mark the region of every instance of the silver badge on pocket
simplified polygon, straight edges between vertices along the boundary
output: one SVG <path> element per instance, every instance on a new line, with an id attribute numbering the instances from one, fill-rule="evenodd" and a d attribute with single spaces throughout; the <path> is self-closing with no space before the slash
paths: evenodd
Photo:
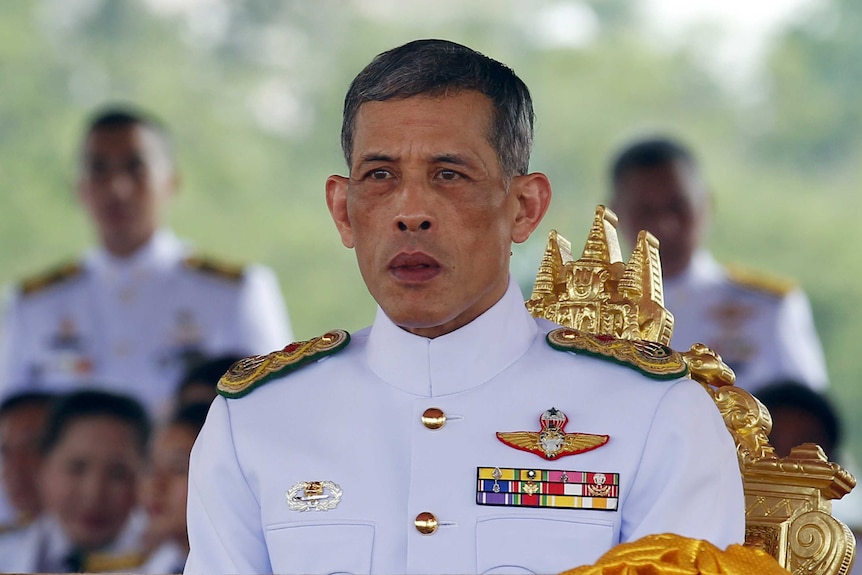
<path id="1" fill-rule="evenodd" d="M 341 500 L 342 490 L 338 485 L 330 481 L 305 481 L 294 484 L 286 493 L 286 499 L 291 511 L 326 511 L 335 508 Z"/>

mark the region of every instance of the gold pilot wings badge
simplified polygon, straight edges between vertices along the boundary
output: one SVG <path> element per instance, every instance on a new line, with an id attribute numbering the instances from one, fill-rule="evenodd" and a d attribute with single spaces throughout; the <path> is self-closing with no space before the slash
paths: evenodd
<path id="1" fill-rule="evenodd" d="M 497 432 L 496 436 L 503 443 L 513 448 L 533 453 L 548 460 L 553 460 L 564 456 L 573 455 L 593 450 L 607 443 L 610 436 L 585 433 L 566 433 L 565 428 L 569 418 L 561 411 L 554 407 L 542 413 L 540 417 L 541 430 L 537 432 L 526 431 L 506 432 Z"/>

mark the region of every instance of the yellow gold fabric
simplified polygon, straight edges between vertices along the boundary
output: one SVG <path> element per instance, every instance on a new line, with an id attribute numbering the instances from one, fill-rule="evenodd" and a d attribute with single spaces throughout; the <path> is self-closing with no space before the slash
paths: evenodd
<path id="1" fill-rule="evenodd" d="M 618 545 L 606 553 L 593 565 L 579 567 L 565 572 L 561 575 L 788 575 L 788 571 L 781 567 L 777 561 L 764 551 L 733 544 L 723 551 L 706 541 L 688 538 L 673 534 L 649 535 L 633 542 Z"/>

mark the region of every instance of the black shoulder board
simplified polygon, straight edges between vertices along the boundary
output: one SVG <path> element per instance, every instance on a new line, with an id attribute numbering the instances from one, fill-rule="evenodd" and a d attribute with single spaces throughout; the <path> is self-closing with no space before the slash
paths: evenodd
<path id="1" fill-rule="evenodd" d="M 546 340 L 552 348 L 562 351 L 571 351 L 584 353 L 598 358 L 607 359 L 622 365 L 633 368 L 651 378 L 663 380 L 674 379 L 687 375 L 689 371 L 688 365 L 681 354 L 664 345 L 651 341 L 618 339 L 611 336 L 596 335 L 569 328 L 559 328 L 548 333 Z"/>
<path id="2" fill-rule="evenodd" d="M 222 262 L 208 257 L 195 255 L 187 257 L 184 261 L 184 265 L 188 268 L 226 280 L 235 282 L 242 279 L 244 272 L 244 266 Z"/>
<path id="3" fill-rule="evenodd" d="M 218 394 L 231 399 L 242 397 L 267 382 L 296 370 L 323 357 L 334 354 L 342 349 L 349 343 L 350 335 L 346 330 L 333 330 L 310 340 L 291 343 L 283 349 L 264 356 L 252 356 L 241 360 L 234 364 L 220 379 L 217 386 Z"/>
<path id="4" fill-rule="evenodd" d="M 26 296 L 38 293 L 48 288 L 59 285 L 80 275 L 83 270 L 82 266 L 76 262 L 72 262 L 58 266 L 40 274 L 35 275 L 20 282 L 19 287 L 21 294 Z"/>

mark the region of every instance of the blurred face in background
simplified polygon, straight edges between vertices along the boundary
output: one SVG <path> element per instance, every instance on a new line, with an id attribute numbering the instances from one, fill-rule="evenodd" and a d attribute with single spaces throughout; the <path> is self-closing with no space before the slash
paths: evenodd
<path id="1" fill-rule="evenodd" d="M 186 525 L 186 508 L 188 485 L 189 458 L 196 436 L 195 432 L 190 426 L 181 424 L 170 424 L 156 433 L 150 447 L 149 462 L 142 487 L 141 502 L 148 516 L 148 524 L 149 536 L 154 539 L 155 545 L 168 539 L 188 547 Z"/>
<path id="2" fill-rule="evenodd" d="M 709 210 L 708 191 L 699 174 L 687 163 L 678 160 L 653 166 L 632 167 L 623 172 L 616 183 L 611 209 L 618 215 L 620 229 L 627 242 L 635 242 L 639 230 L 647 230 L 659 240 L 662 269 L 664 278 L 671 278 L 685 271 L 702 240 L 708 224 Z"/>
<path id="3" fill-rule="evenodd" d="M 78 183 L 78 196 L 97 228 L 102 244 L 115 256 L 124 257 L 132 254 L 149 240 L 162 221 L 164 207 L 176 191 L 176 178 L 166 144 L 154 130 L 140 123 L 97 128 L 88 135 L 83 145 Z"/>
<path id="4" fill-rule="evenodd" d="M 122 531 L 137 501 L 136 494 L 143 461 L 135 431 L 128 423 L 110 416 L 98 415 L 70 420 L 55 446 L 46 455 L 40 475 L 44 510 L 58 519 L 64 532 L 73 544 L 84 550 L 95 550 L 110 544 Z"/>
<path id="5" fill-rule="evenodd" d="M 9 502 L 20 516 L 29 518 L 37 515 L 41 508 L 37 479 L 42 459 L 39 448 L 46 421 L 48 406 L 32 404 L 19 406 L 0 417 L 0 470 L 2 470 L 2 484 Z"/>

